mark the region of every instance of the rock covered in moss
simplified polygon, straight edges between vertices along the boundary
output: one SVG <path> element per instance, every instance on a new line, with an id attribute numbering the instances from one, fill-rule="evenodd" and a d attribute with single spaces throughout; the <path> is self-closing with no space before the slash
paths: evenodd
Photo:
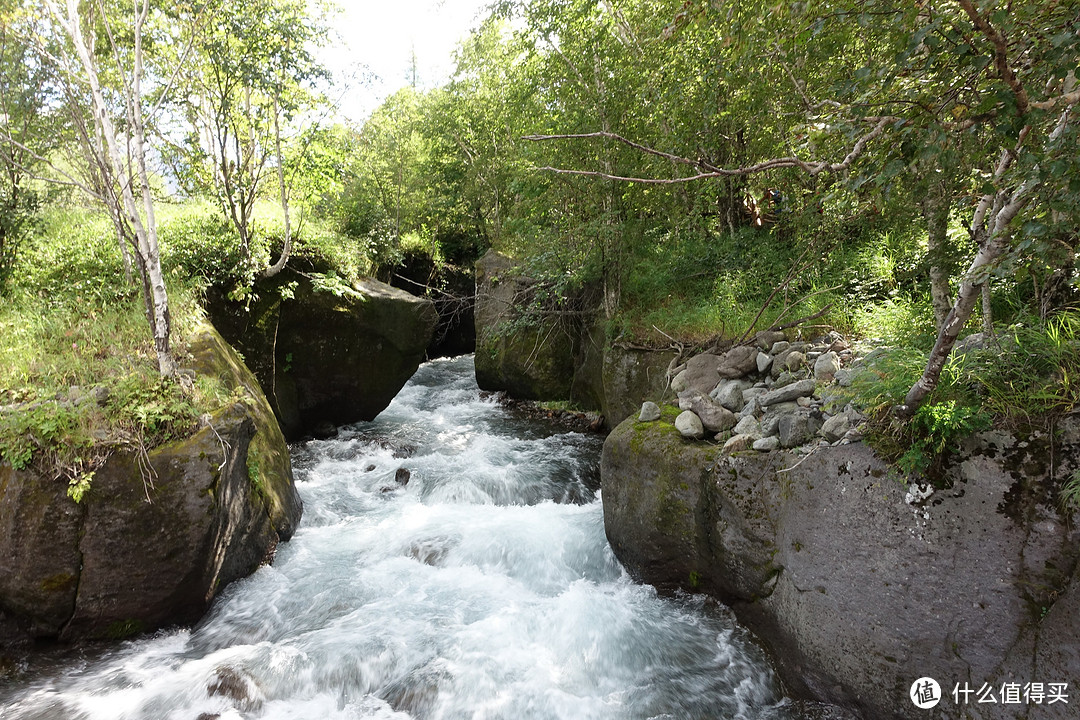
<path id="1" fill-rule="evenodd" d="M 560 317 L 554 314 L 535 321 L 524 321 L 520 310 L 533 302 L 536 281 L 519 271 L 511 258 L 490 250 L 476 262 L 476 299 L 475 312 L 476 334 L 475 371 L 478 385 L 484 390 L 502 390 L 519 399 L 544 400 L 560 400 L 570 398 L 576 366 L 576 356 L 582 330 L 580 319 L 571 315 Z"/>
<path id="2" fill-rule="evenodd" d="M 90 488 L 78 505 L 67 496 L 67 482 L 45 467 L 43 473 L 0 465 L 0 545 L 0 604 L 8 621 L 30 636 L 64 639 L 121 637 L 160 626 L 197 620 L 227 583 L 248 574 L 273 555 L 278 542 L 290 538 L 303 510 L 294 486 L 287 447 L 257 382 L 232 350 L 209 325 L 197 332 L 190 345 L 197 374 L 218 376 L 237 399 L 209 415 L 192 436 L 144 452 L 137 448 L 117 448 L 92 478 Z"/>
<path id="3" fill-rule="evenodd" d="M 209 292 L 207 304 L 209 315 L 224 337 L 240 351 L 255 374 L 288 439 L 297 439 L 311 434 L 321 425 L 371 420 L 385 408 L 422 362 L 437 320 L 432 302 L 372 279 L 362 279 L 354 283 L 299 274 L 288 269 L 274 278 L 258 280 L 255 287 L 256 300 L 246 305 L 229 300 L 219 292 Z"/>

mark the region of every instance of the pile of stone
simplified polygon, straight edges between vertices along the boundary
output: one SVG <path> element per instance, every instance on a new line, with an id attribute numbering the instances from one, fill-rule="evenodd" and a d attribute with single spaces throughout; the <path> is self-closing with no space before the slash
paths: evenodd
<path id="1" fill-rule="evenodd" d="M 721 354 L 706 352 L 693 357 L 684 365 L 674 369 L 670 387 L 677 396 L 680 411 L 674 425 L 685 437 L 697 439 L 710 438 L 723 443 L 724 452 L 732 453 L 753 449 L 766 452 L 782 448 L 795 448 L 810 444 L 846 444 L 860 439 L 863 416 L 845 399 L 839 388 L 850 385 L 857 370 L 852 368 L 854 352 L 840 335 L 834 332 L 810 342 L 789 342 L 781 331 L 761 331 L 755 336 L 752 344 L 737 346 Z M 660 419 L 660 409 L 655 403 L 645 402 L 639 416 L 640 422 Z"/>

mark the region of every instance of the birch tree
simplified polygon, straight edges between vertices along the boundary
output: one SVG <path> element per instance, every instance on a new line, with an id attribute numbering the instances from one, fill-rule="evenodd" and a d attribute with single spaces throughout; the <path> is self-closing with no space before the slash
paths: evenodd
<path id="1" fill-rule="evenodd" d="M 282 270 L 291 250 L 292 236 L 286 142 L 287 122 L 323 102 L 313 87 L 329 75 L 317 61 L 312 52 L 315 46 L 326 41 L 326 30 L 315 5 L 295 0 L 214 0 L 213 17 L 197 38 L 194 57 L 183 69 L 184 92 L 178 102 L 192 129 L 187 139 L 175 148 L 184 159 L 190 191 L 211 193 L 236 230 L 243 259 L 250 260 L 255 232 L 254 207 L 263 192 L 268 172 L 276 175 L 279 199 L 285 213 L 284 249 L 278 259 L 261 270 L 271 276 Z"/>
<path id="2" fill-rule="evenodd" d="M 60 46 L 54 55 L 42 43 L 41 48 L 53 61 L 63 83 L 86 158 L 99 181 L 95 187 L 81 182 L 81 186 L 104 204 L 120 238 L 128 239 L 133 248 L 159 369 L 163 377 L 176 375 L 177 365 L 170 346 L 171 324 L 168 293 L 161 265 L 151 174 L 148 166 L 147 121 L 156 108 L 147 106 L 147 81 L 146 34 L 154 10 L 148 0 L 132 0 L 129 14 L 124 19 L 130 26 L 118 26 L 114 9 L 101 0 L 88 2 L 44 0 L 47 17 L 59 34 Z M 89 103 L 90 122 L 77 106 L 84 99 Z M 157 90 L 162 93 L 170 85 L 167 80 Z"/>
<path id="3" fill-rule="evenodd" d="M 673 152 L 604 130 L 532 136 L 529 140 L 615 143 L 684 171 L 677 175 L 624 175 L 596 167 L 540 167 L 541 171 L 656 186 L 768 174 L 789 168 L 854 190 L 868 183 L 882 188 L 905 180 L 923 187 L 929 234 L 936 245 L 951 211 L 972 212 L 969 229 L 975 251 L 950 307 L 941 266 L 930 271 L 940 331 L 924 372 L 897 410 L 901 416 L 912 416 L 936 387 L 943 366 L 996 271 L 1007 261 L 1020 262 L 1038 255 L 1047 224 L 1074 227 L 1079 194 L 1070 178 L 1076 170 L 1076 106 L 1080 101 L 1075 75 L 1080 47 L 1080 17 L 1071 3 L 1004 4 L 992 1 L 944 0 L 901 6 L 867 0 L 845 2 L 776 3 L 691 3 L 676 15 L 665 36 L 676 37 L 680 27 L 704 17 L 732 42 L 717 61 L 726 77 L 738 77 L 744 88 L 758 84 L 757 94 L 769 109 L 743 115 L 746 125 L 769 125 L 785 153 L 770 156 L 767 143 L 755 148 L 758 158 L 740 165 L 719 164 L 702 153 Z M 933 174 L 942 164 L 960 176 L 977 197 L 972 211 Z M 759 67 L 764 56 L 783 85 L 740 74 L 740 66 Z M 989 325 L 990 310 L 987 302 L 983 320 Z"/>

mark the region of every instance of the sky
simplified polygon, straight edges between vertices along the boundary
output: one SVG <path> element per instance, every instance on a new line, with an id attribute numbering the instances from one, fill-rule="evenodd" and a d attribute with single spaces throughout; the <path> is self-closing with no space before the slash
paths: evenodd
<path id="1" fill-rule="evenodd" d="M 483 8 L 491 0 L 337 0 L 342 12 L 332 22 L 335 46 L 319 54 L 338 79 L 361 73 L 361 78 L 350 83 L 341 100 L 340 115 L 359 124 L 389 95 L 408 84 L 412 53 L 416 54 L 419 87 L 424 88 L 436 87 L 448 79 L 453 70 L 453 52 L 457 45 L 480 20 Z"/>

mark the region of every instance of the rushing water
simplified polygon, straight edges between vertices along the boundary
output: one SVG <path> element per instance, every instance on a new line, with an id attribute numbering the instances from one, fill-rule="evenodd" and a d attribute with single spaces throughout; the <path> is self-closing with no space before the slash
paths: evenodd
<path id="1" fill-rule="evenodd" d="M 297 719 L 421 718 L 532 719 L 640 718 L 772 720 L 795 717 L 764 658 L 724 608 L 699 596 L 668 598 L 629 579 L 607 546 L 597 485 L 600 440 L 527 421 L 477 392 L 470 357 L 425 364 L 378 420 L 345 428 L 335 440 L 311 442 L 294 449 L 294 462 L 306 513 L 293 541 L 280 547 L 274 564 L 229 587 L 199 626 L 144 637 L 107 650 L 84 650 L 23 670 L 20 687 L 0 690 L 0 717 L 73 720 L 238 718 Z"/>

